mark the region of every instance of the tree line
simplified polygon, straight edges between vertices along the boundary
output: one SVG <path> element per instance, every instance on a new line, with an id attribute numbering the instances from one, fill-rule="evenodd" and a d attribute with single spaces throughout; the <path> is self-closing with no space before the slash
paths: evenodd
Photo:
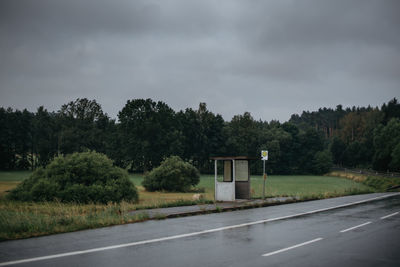
<path id="1" fill-rule="evenodd" d="M 365 107 L 356 107 L 344 109 L 340 104 L 335 110 L 324 108 L 314 112 L 305 111 L 300 115 L 293 115 L 288 122 L 255 120 L 248 112 L 235 116 L 229 121 L 224 121 L 221 115 L 215 114 L 207 109 L 206 103 L 201 103 L 196 110 L 189 108 L 176 112 L 164 102 L 147 99 L 130 99 L 118 114 L 118 121 L 110 118 L 96 101 L 83 98 L 65 104 L 56 112 L 49 112 L 42 106 L 34 112 L 0 108 L 0 170 L 32 169 L 47 165 L 56 155 L 92 150 L 106 154 L 118 166 L 133 172 L 146 172 L 158 166 L 167 157 L 176 155 L 191 163 L 203 173 L 211 173 L 214 169 L 210 156 L 245 155 L 259 158 L 260 150 L 269 150 L 268 172 L 275 174 L 294 174 L 325 173 L 334 164 L 351 167 L 361 166 L 378 170 L 400 170 L 400 105 L 395 98 L 380 108 Z M 261 173 L 262 167 L 260 159 L 251 163 L 252 173 Z"/>
<path id="2" fill-rule="evenodd" d="M 331 153 L 334 164 L 345 167 L 355 167 L 368 168 L 380 171 L 400 171 L 400 105 L 395 97 L 387 103 L 384 103 L 381 108 L 375 107 L 355 107 L 344 109 L 340 104 L 334 109 L 324 108 L 314 112 L 304 112 L 300 115 L 292 115 L 289 121 L 302 129 L 309 127 L 313 127 L 323 133 L 325 141 L 325 145 Z"/>

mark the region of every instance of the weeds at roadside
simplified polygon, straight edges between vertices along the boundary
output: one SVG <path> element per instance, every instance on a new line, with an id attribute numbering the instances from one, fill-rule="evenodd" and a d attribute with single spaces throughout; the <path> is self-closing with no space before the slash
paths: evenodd
<path id="1" fill-rule="evenodd" d="M 152 218 L 156 220 L 163 220 L 167 218 L 168 217 L 164 214 L 156 213 L 158 214 L 155 214 Z"/>
<path id="2" fill-rule="evenodd" d="M 145 213 L 139 213 L 131 216 L 129 213 L 133 204 L 124 202 L 120 204 L 114 204 L 110 203 L 106 205 L 94 204 L 67 204 L 56 202 L 44 202 L 40 203 L 9 201 L 4 199 L 0 199 L 0 240 L 6 240 L 31 237 L 57 233 L 68 232 L 101 227 L 135 222 L 147 220 L 150 217 Z"/>
<path id="3" fill-rule="evenodd" d="M 197 205 L 208 204 L 213 204 L 214 202 L 215 201 L 205 199 L 195 200 L 188 200 L 180 199 L 175 201 L 163 203 L 159 203 L 151 205 L 135 206 L 133 210 L 141 210 L 146 209 L 163 208 L 174 207 L 185 206 Z"/>
<path id="4" fill-rule="evenodd" d="M 316 194 L 312 194 L 300 196 L 297 198 L 301 201 L 304 201 L 315 200 L 331 198 L 345 196 L 351 195 L 366 194 L 374 192 L 369 189 L 363 189 L 349 188 L 351 189 L 346 189 L 344 193 L 342 192 L 327 192 Z"/>
<path id="5" fill-rule="evenodd" d="M 327 175 L 340 177 L 352 180 L 358 182 L 359 182 L 373 189 L 373 190 L 370 191 L 377 192 L 384 192 L 388 190 L 393 187 L 400 186 L 400 179 L 398 178 L 374 176 L 369 176 L 361 174 L 357 174 L 340 171 L 336 171 L 328 174 Z"/>

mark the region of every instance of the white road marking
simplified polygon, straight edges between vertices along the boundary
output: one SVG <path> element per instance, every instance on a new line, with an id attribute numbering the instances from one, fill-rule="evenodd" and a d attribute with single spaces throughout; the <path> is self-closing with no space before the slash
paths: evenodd
<path id="1" fill-rule="evenodd" d="M 30 258 L 12 261 L 4 262 L 0 263 L 0 266 L 5 266 L 23 263 L 33 262 L 38 261 L 57 258 L 65 257 L 96 252 L 127 247 L 135 246 L 165 241 L 200 235 L 210 233 L 243 227 L 286 219 L 293 218 L 335 209 L 346 207 L 363 203 L 371 201 L 385 198 L 400 194 L 400 193 L 394 193 L 354 202 L 316 210 L 290 215 L 262 220 L 246 223 L 235 225 L 228 226 L 206 230 L 184 234 L 165 237 L 122 244 L 110 246 L 96 248 L 84 250 L 74 251 L 70 252 Z"/>
<path id="2" fill-rule="evenodd" d="M 370 221 L 365 223 L 346 229 L 339 231 L 342 233 L 346 233 L 344 232 L 350 231 L 357 228 L 362 227 L 371 223 Z"/>
<path id="3" fill-rule="evenodd" d="M 400 213 L 398 212 L 396 212 L 382 217 L 379 219 L 385 219 L 396 215 Z"/>
<path id="4" fill-rule="evenodd" d="M 324 238 L 318 238 L 302 243 L 289 247 L 275 251 L 261 255 L 265 257 L 273 255 L 290 250 L 296 248 L 306 245 L 322 240 Z"/>

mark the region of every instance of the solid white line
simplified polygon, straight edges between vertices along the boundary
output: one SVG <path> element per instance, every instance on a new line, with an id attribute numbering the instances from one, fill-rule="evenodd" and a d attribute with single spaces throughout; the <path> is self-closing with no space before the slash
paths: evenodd
<path id="1" fill-rule="evenodd" d="M 324 238 L 317 238 L 306 242 L 289 247 L 275 251 L 261 255 L 265 257 L 277 254 L 289 250 L 306 245 L 312 243 L 322 240 Z"/>
<path id="2" fill-rule="evenodd" d="M 400 212 L 396 212 L 382 217 L 379 219 L 385 219 L 396 215 Z"/>
<path id="3" fill-rule="evenodd" d="M 344 232 L 350 231 L 357 228 L 370 224 L 371 223 L 370 221 L 365 223 L 346 229 L 339 231 L 342 233 L 346 233 Z"/>
<path id="4" fill-rule="evenodd" d="M 210 233 L 243 227 L 270 222 L 292 218 L 298 217 L 330 210 L 346 207 L 363 203 L 375 200 L 389 197 L 400 194 L 400 193 L 392 193 L 394 194 L 389 194 L 354 202 L 331 207 L 290 215 L 268 219 L 261 220 L 252 222 L 228 226 L 184 234 L 165 237 L 122 244 L 90 249 L 50 255 L 46 256 L 30 258 L 19 260 L 4 262 L 0 263 L 0 266 L 4 266 L 23 263 L 32 262 L 63 257 L 90 253 L 108 250 L 141 245 L 165 241 L 200 235 Z"/>

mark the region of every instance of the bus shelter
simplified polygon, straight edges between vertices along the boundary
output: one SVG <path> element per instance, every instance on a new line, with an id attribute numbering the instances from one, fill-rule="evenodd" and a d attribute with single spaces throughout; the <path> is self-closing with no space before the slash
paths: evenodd
<path id="1" fill-rule="evenodd" d="M 237 156 L 233 157 L 216 157 L 210 158 L 215 161 L 215 201 L 234 201 L 238 199 L 251 199 L 250 188 L 250 166 L 249 161 L 255 158 L 249 158 L 251 157 L 242 156 Z"/>

